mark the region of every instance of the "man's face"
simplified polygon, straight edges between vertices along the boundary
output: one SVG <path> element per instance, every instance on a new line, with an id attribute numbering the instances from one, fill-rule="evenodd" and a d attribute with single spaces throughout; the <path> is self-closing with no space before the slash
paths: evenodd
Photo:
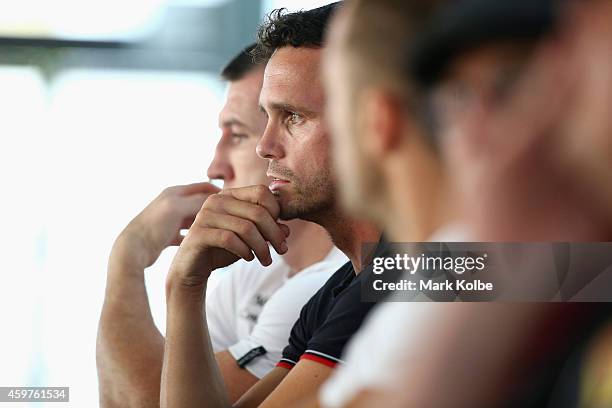
<path id="1" fill-rule="evenodd" d="M 494 129 L 482 129 L 483 121 L 492 122 L 498 113 L 506 110 L 511 103 L 516 91 L 516 87 L 528 61 L 532 48 L 522 44 L 499 42 L 479 47 L 458 56 L 449 67 L 445 76 L 434 89 L 430 96 L 430 106 L 433 114 L 436 136 L 441 145 L 441 149 L 452 168 L 451 174 L 465 198 L 466 203 L 473 197 L 493 189 L 486 186 L 493 172 L 491 166 L 497 167 L 509 159 L 510 151 L 502 146 L 508 146 L 508 142 L 500 145 L 496 134 L 491 134 Z M 520 132 L 522 124 L 512 123 L 510 131 Z M 504 139 L 510 143 L 518 139 L 517 134 Z M 478 131 L 473 128 L 479 126 Z"/>
<path id="2" fill-rule="evenodd" d="M 540 134 L 530 135 L 530 129 L 521 113 L 525 113 L 525 102 L 533 99 L 538 88 L 524 89 L 523 76 L 532 48 L 526 45 L 503 43 L 492 43 L 462 54 L 455 59 L 442 80 L 431 95 L 431 105 L 438 138 L 463 207 L 464 213 L 473 225 L 492 225 L 514 219 L 509 216 L 517 210 L 532 212 L 525 207 L 540 199 L 548 193 L 542 187 L 548 184 L 541 179 L 551 175 L 542 166 L 546 167 L 536 143 L 523 143 Z M 506 225 L 497 225 L 490 230 L 502 234 L 509 230 Z M 530 112 L 532 117 L 542 112 Z M 510 120 L 517 114 L 517 120 Z"/>
<path id="3" fill-rule="evenodd" d="M 452 62 L 445 76 L 435 88 L 432 94 L 431 101 L 438 132 L 440 139 L 444 140 L 446 134 L 451 131 L 456 131 L 458 126 L 469 120 L 470 116 L 477 114 L 482 107 L 496 108 L 504 103 L 510 94 L 528 59 L 530 48 L 521 44 L 500 42 L 477 48 L 462 54 Z"/>
<path id="4" fill-rule="evenodd" d="M 256 146 L 265 128 L 266 118 L 259 108 L 258 103 L 263 77 L 263 67 L 254 69 L 241 79 L 229 83 L 226 102 L 219 116 L 219 125 L 222 131 L 222 135 L 216 147 L 215 156 L 208 169 L 207 174 L 210 179 L 223 179 L 225 188 L 232 188 L 260 184 L 268 185 L 269 180 L 266 176 L 267 163 L 256 154 Z"/>
<path id="5" fill-rule="evenodd" d="M 301 218 L 311 220 L 316 218 L 317 214 L 333 207 L 335 203 L 334 183 L 331 171 L 329 138 L 324 121 L 323 113 L 325 100 L 320 79 L 320 69 L 321 49 L 282 47 L 275 52 L 266 66 L 260 98 L 260 106 L 268 118 L 266 129 L 257 147 L 258 154 L 268 160 L 268 176 L 274 178 L 269 188 L 277 196 L 281 209 L 281 219 Z"/>
<path id="6" fill-rule="evenodd" d="M 363 138 L 368 136 L 361 125 L 364 112 L 358 109 L 357 93 L 354 82 L 354 73 L 352 69 L 357 62 L 345 49 L 344 41 L 350 19 L 348 6 L 338 11 L 331 25 L 327 46 L 324 52 L 323 65 L 323 75 L 327 99 L 326 112 L 332 136 L 333 154 L 333 160 L 339 179 L 339 189 L 343 205 L 348 209 L 359 215 L 374 216 L 368 213 L 373 207 L 371 202 L 376 197 L 380 197 L 379 190 L 382 179 L 379 175 L 379 164 L 370 159 L 364 150 Z"/>

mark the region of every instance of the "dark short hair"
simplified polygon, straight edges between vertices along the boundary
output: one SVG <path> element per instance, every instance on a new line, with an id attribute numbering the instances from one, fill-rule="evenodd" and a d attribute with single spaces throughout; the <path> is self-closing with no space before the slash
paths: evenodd
<path id="1" fill-rule="evenodd" d="M 425 89 L 434 87 L 443 76 L 444 72 L 457 56 L 466 51 L 497 40 L 523 41 L 525 43 L 536 44 L 540 39 L 554 30 L 561 2 L 557 0 L 507 0 L 501 1 L 479 0 L 464 0 L 460 2 L 451 2 L 429 21 L 429 26 L 410 50 L 410 68 L 413 78 Z"/>
<path id="2" fill-rule="evenodd" d="M 255 62 L 251 54 L 257 45 L 254 42 L 242 50 L 227 63 L 220 73 L 223 80 L 230 81 L 236 81 L 241 79 L 254 69 L 260 65 L 256 62 Z"/>
<path id="3" fill-rule="evenodd" d="M 257 35 L 257 44 L 252 53 L 256 61 L 267 61 L 277 49 L 285 46 L 319 48 L 323 46 L 324 39 L 326 30 L 333 12 L 337 9 L 341 2 L 336 2 L 318 8 L 289 13 L 283 8 L 272 11 L 267 17 L 263 24 L 259 27 Z"/>

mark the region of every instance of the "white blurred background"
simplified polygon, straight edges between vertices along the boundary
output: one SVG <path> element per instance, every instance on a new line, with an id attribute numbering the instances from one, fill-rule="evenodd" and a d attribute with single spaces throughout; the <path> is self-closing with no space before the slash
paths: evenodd
<path id="1" fill-rule="evenodd" d="M 0 200 L 0 386 L 70 386 L 70 402 L 61 406 L 93 407 L 98 405 L 95 353 L 96 330 L 104 293 L 107 256 L 115 237 L 130 219 L 167 186 L 203 180 L 218 137 L 217 114 L 223 102 L 224 84 L 217 78 L 220 67 L 238 50 L 253 40 L 255 27 L 263 15 L 276 7 L 313 8 L 329 1 L 183 0 L 85 0 L 3 0 L 0 4 Z M 147 284 L 154 317 L 163 333 L 165 327 L 164 278 L 175 249 L 170 249 L 146 272 Z M 18 407 L 45 407 L 43 403 L 18 403 Z"/>

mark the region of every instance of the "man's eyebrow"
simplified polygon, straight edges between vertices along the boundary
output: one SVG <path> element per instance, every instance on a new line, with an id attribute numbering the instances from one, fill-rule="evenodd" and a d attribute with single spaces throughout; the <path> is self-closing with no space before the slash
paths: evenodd
<path id="1" fill-rule="evenodd" d="M 230 119 L 224 120 L 220 123 L 221 127 L 223 127 L 238 126 L 248 128 L 248 127 L 246 124 L 235 118 Z"/>
<path id="2" fill-rule="evenodd" d="M 294 105 L 287 103 L 283 103 L 278 102 L 269 104 L 269 109 L 276 111 L 293 112 L 300 113 L 306 116 L 314 115 L 312 114 L 316 113 L 306 108 Z M 260 109 L 266 113 L 266 109 L 260 104 Z"/>

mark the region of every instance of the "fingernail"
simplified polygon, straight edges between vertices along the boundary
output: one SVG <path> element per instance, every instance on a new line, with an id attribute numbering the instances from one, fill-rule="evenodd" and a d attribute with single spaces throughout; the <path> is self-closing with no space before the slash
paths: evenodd
<path id="1" fill-rule="evenodd" d="M 271 265 L 272 263 L 272 261 L 270 257 L 267 257 L 261 260 L 261 262 L 262 266 L 266 266 L 266 267 Z"/>

